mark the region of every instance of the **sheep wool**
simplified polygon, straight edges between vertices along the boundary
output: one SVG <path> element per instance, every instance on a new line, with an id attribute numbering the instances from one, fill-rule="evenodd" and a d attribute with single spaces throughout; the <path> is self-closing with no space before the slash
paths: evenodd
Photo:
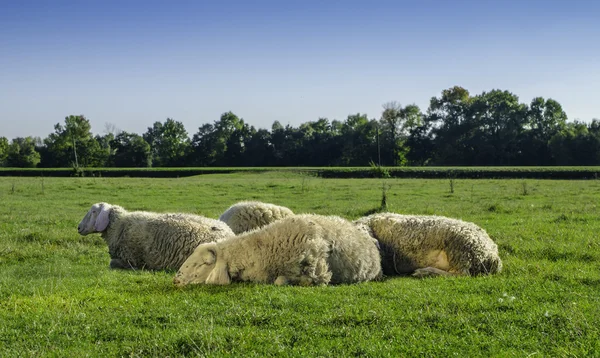
<path id="1" fill-rule="evenodd" d="M 232 230 L 236 235 L 248 231 L 263 227 L 271 223 L 294 214 L 289 208 L 273 204 L 256 201 L 241 201 L 229 207 L 219 218 L 219 220 L 225 222 Z"/>
<path id="2" fill-rule="evenodd" d="M 404 215 L 393 213 L 378 213 L 355 220 L 355 224 L 379 242 L 381 249 L 383 271 L 385 275 L 397 275 L 412 274 L 417 277 L 443 275 L 482 275 L 498 273 L 502 271 L 502 262 L 499 256 L 497 244 L 490 238 L 485 230 L 473 223 L 441 216 Z"/>
<path id="3" fill-rule="evenodd" d="M 178 269 L 199 244 L 210 242 L 219 241 L 234 235 L 230 228 L 225 224 L 217 220 L 197 215 L 182 213 L 156 213 L 144 211 L 127 211 L 123 207 L 106 203 L 95 203 L 77 227 L 80 235 L 87 235 L 91 233 L 100 232 L 103 239 L 107 243 L 111 259 L 110 268 L 139 269 L 144 268 L 149 270 Z"/>
<path id="4" fill-rule="evenodd" d="M 174 279 L 174 284 L 181 287 L 190 284 L 229 284 L 233 281 L 245 281 L 281 285 L 318 285 L 352 283 L 377 279 L 381 277 L 381 257 L 373 239 L 346 220 L 338 217 L 305 214 L 287 217 L 261 228 L 219 242 L 200 245 L 178 271 Z"/>

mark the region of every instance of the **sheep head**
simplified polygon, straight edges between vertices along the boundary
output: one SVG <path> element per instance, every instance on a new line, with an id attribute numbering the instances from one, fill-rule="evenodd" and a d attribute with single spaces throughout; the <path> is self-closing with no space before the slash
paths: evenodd
<path id="1" fill-rule="evenodd" d="M 105 231 L 109 223 L 109 214 L 112 208 L 111 204 L 101 203 L 103 202 L 94 204 L 81 221 L 78 226 L 78 230 L 79 234 L 83 236 L 87 235 L 91 233 L 101 232 Z"/>
<path id="2" fill-rule="evenodd" d="M 219 259 L 219 251 L 215 243 L 200 244 L 182 265 L 178 271 L 173 281 L 174 284 L 179 287 L 191 284 L 203 284 L 226 285 L 232 283 L 227 269 L 227 265 L 223 258 Z"/>

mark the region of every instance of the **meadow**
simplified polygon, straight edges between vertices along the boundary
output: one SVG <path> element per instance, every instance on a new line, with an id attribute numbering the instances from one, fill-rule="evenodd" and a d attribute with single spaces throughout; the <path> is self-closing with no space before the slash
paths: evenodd
<path id="1" fill-rule="evenodd" d="M 157 357 L 202 356 L 418 357 L 528 357 L 600 357 L 600 221 L 600 180 L 472 179 L 326 179 L 290 172 L 239 173 L 209 174 L 180 178 L 104 178 L 0 177 L 0 357 L 90 356 Z M 386 191 L 387 210 L 400 213 L 443 215 L 471 221 L 483 227 L 498 244 L 505 270 L 497 276 L 428 278 L 388 277 L 380 282 L 321 287 L 281 287 L 241 283 L 223 287 L 196 286 L 179 289 L 172 285 L 173 272 L 109 270 L 107 248 L 99 235 L 78 236 L 76 226 L 92 204 L 101 201 L 122 205 L 129 210 L 176 211 L 191 212 L 215 218 L 237 200 L 257 199 L 286 206 L 297 212 L 336 214 L 352 220 L 380 209 L 383 187 Z"/>

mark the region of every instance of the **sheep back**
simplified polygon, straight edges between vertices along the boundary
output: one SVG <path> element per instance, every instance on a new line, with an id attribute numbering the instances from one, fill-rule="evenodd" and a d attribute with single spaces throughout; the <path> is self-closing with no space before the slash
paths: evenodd
<path id="1" fill-rule="evenodd" d="M 110 223 L 108 228 L 102 235 L 108 245 L 111 258 L 122 260 L 134 268 L 143 268 L 155 270 L 166 269 L 178 269 L 199 244 L 208 242 L 219 241 L 234 235 L 230 228 L 225 224 L 217 220 L 196 215 L 179 213 L 155 213 L 140 211 L 128 212 L 118 206 L 114 206 L 110 215 Z"/>
<path id="2" fill-rule="evenodd" d="M 262 283 L 273 283 L 284 278 L 287 284 L 314 285 L 323 285 L 329 283 L 331 279 L 331 274 L 327 268 L 328 243 L 323 240 L 320 227 L 313 221 L 295 217 L 288 217 L 263 227 L 217 243 L 217 264 L 221 259 L 226 262 L 229 275 L 233 281 L 248 281 Z"/>
<path id="3" fill-rule="evenodd" d="M 445 263 L 440 269 L 459 274 L 476 275 L 498 273 L 502 268 L 502 263 L 498 253 L 498 247 L 489 236 L 485 230 L 473 223 L 441 216 L 404 215 L 392 213 L 380 213 L 357 219 L 354 223 L 362 230 L 369 233 L 374 238 L 378 240 L 381 247 L 383 272 L 387 275 L 406 274 L 412 273 L 417 269 L 436 265 L 436 261 L 442 256 Z"/>
<path id="4" fill-rule="evenodd" d="M 228 208 L 218 219 L 224 222 L 237 234 L 263 227 L 271 223 L 289 216 L 293 215 L 293 212 L 288 208 L 269 203 L 254 201 L 243 201 L 235 204 Z"/>
<path id="5" fill-rule="evenodd" d="M 349 221 L 338 216 L 325 216 L 310 214 L 303 214 L 298 216 L 314 221 L 321 227 L 321 235 L 330 246 L 329 255 L 327 261 L 329 269 L 332 273 L 331 284 L 350 283 L 380 279 L 382 275 L 381 256 L 376 241 L 364 232 L 359 229 Z"/>
<path id="6" fill-rule="evenodd" d="M 217 244 L 226 254 L 230 275 L 243 281 L 267 282 L 272 283 L 279 277 L 284 277 L 292 284 L 308 281 L 314 284 L 325 284 L 352 283 L 371 280 L 381 277 L 381 259 L 379 251 L 373 239 L 359 230 L 348 221 L 336 216 L 324 216 L 309 214 L 303 214 L 285 218 L 263 227 L 221 242 Z"/>

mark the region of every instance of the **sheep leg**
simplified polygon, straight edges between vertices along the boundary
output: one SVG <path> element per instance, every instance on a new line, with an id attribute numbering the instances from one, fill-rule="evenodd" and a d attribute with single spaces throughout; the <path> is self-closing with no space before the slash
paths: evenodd
<path id="1" fill-rule="evenodd" d="M 326 259 L 322 258 L 316 262 L 315 268 L 314 275 L 311 276 L 311 285 L 323 286 L 330 283 L 332 277 L 332 273 L 329 269 Z"/>
<path id="2" fill-rule="evenodd" d="M 425 267 L 427 268 L 422 268 L 416 269 L 412 275 L 411 276 L 419 278 L 431 277 L 442 276 L 458 276 L 461 274 L 443 270 L 433 267 Z"/>
<path id="3" fill-rule="evenodd" d="M 285 276 L 278 276 L 274 282 L 274 285 L 281 286 L 289 285 L 306 286 L 311 286 L 315 285 L 315 280 L 314 278 L 303 275 L 298 278 L 293 280 L 288 278 Z"/>
<path id="4" fill-rule="evenodd" d="M 283 286 L 288 284 L 289 283 L 288 279 L 284 276 L 278 276 L 274 282 L 275 285 L 279 286 Z"/>

